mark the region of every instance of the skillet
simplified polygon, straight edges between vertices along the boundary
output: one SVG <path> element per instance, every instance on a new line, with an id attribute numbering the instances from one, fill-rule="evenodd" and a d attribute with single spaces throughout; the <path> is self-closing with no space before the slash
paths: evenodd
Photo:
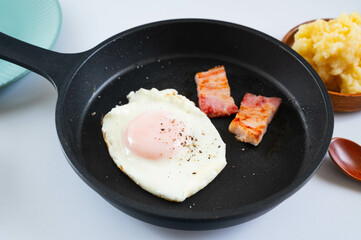
<path id="1" fill-rule="evenodd" d="M 56 87 L 58 94 L 56 109 L 56 126 L 59 139 L 69 162 L 78 175 L 107 201 L 122 211 L 145 222 L 169 228 L 199 230 L 222 228 L 242 223 L 264 214 L 293 194 L 307 182 L 319 167 L 330 143 L 333 129 L 333 111 L 329 96 L 320 78 L 308 63 L 288 46 L 263 33 L 240 25 L 213 20 L 197 19 L 176 19 L 147 24 L 119 33 L 86 52 L 71 54 L 58 53 L 36 47 L 0 33 L 0 57 L 42 75 Z M 169 202 L 154 196 L 140 188 L 116 167 L 109 155 L 101 131 L 101 119 L 113 106 L 127 103 L 126 95 L 141 88 L 173 88 L 197 104 L 197 95 L 194 77 L 196 72 L 207 70 L 217 65 L 224 65 L 235 102 L 239 104 L 246 92 L 282 98 L 282 104 L 270 125 L 264 138 L 258 147 L 236 141 L 233 135 L 228 132 L 228 126 L 233 117 L 212 119 L 226 145 L 226 157 L 228 164 L 215 180 L 202 190 L 181 203 Z"/>

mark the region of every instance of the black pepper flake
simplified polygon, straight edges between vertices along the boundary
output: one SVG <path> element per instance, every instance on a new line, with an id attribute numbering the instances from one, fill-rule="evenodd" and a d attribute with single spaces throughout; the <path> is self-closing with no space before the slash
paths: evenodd
<path id="1" fill-rule="evenodd" d="M 162 128 L 161 131 L 164 131 L 166 129 Z"/>
<path id="2" fill-rule="evenodd" d="M 219 148 L 222 146 L 218 145 L 218 149 Z"/>
<path id="3" fill-rule="evenodd" d="M 192 173 L 193 175 L 197 173 L 195 172 Z"/>
<path id="4" fill-rule="evenodd" d="M 180 136 L 182 136 L 182 133 L 179 133 Z"/>
<path id="5" fill-rule="evenodd" d="M 202 153 L 201 149 L 200 151 L 199 149 L 199 153 Z"/>

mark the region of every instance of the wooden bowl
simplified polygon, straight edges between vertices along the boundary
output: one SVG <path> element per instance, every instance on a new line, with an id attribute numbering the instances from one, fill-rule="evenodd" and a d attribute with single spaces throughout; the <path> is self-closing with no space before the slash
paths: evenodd
<path id="1" fill-rule="evenodd" d="M 361 110 L 361 93 L 352 94 L 335 92 L 333 91 L 328 91 L 329 94 L 332 102 L 334 112 L 352 112 Z M 305 24 L 310 23 L 317 20 L 311 20 L 298 25 L 293 28 L 283 37 L 282 42 L 291 47 L 294 43 L 294 35 L 297 33 L 299 26 Z M 328 21 L 332 18 L 325 18 L 322 20 Z"/>

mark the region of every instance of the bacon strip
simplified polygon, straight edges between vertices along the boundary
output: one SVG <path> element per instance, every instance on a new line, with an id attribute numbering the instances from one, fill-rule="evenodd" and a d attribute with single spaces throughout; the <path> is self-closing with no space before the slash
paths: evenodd
<path id="1" fill-rule="evenodd" d="M 235 118 L 229 126 L 229 131 L 234 134 L 237 140 L 244 142 L 250 143 L 256 146 L 261 142 L 263 136 L 266 132 L 268 124 L 270 123 L 274 115 L 277 111 L 281 103 L 281 99 L 276 97 L 271 97 L 257 96 L 250 93 L 246 93 L 241 103 L 240 110 L 237 114 Z"/>
<path id="2" fill-rule="evenodd" d="M 207 114 L 209 118 L 212 118 L 228 116 L 237 112 L 238 108 L 235 104 L 233 99 L 230 94 L 230 87 L 229 87 L 224 66 L 217 66 L 205 72 L 200 72 L 195 75 L 195 79 L 197 86 L 199 106 L 202 111 Z"/>

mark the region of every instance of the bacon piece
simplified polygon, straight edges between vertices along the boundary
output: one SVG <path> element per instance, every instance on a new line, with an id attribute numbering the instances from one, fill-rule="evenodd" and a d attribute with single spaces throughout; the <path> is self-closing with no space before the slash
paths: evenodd
<path id="1" fill-rule="evenodd" d="M 265 97 L 261 95 L 257 96 L 250 93 L 246 93 L 241 103 L 240 110 L 237 114 L 235 118 L 229 126 L 229 131 L 234 134 L 237 140 L 244 142 L 250 143 L 256 146 L 260 143 L 267 129 L 268 124 L 270 123 L 274 115 L 278 109 L 281 103 L 281 99 L 276 97 Z"/>
<path id="2" fill-rule="evenodd" d="M 234 99 L 230 95 L 230 87 L 229 87 L 224 66 L 217 66 L 205 72 L 200 72 L 195 75 L 195 79 L 197 86 L 199 106 L 202 111 L 207 114 L 209 118 L 212 118 L 228 116 L 237 112 L 238 108 L 235 104 Z"/>

